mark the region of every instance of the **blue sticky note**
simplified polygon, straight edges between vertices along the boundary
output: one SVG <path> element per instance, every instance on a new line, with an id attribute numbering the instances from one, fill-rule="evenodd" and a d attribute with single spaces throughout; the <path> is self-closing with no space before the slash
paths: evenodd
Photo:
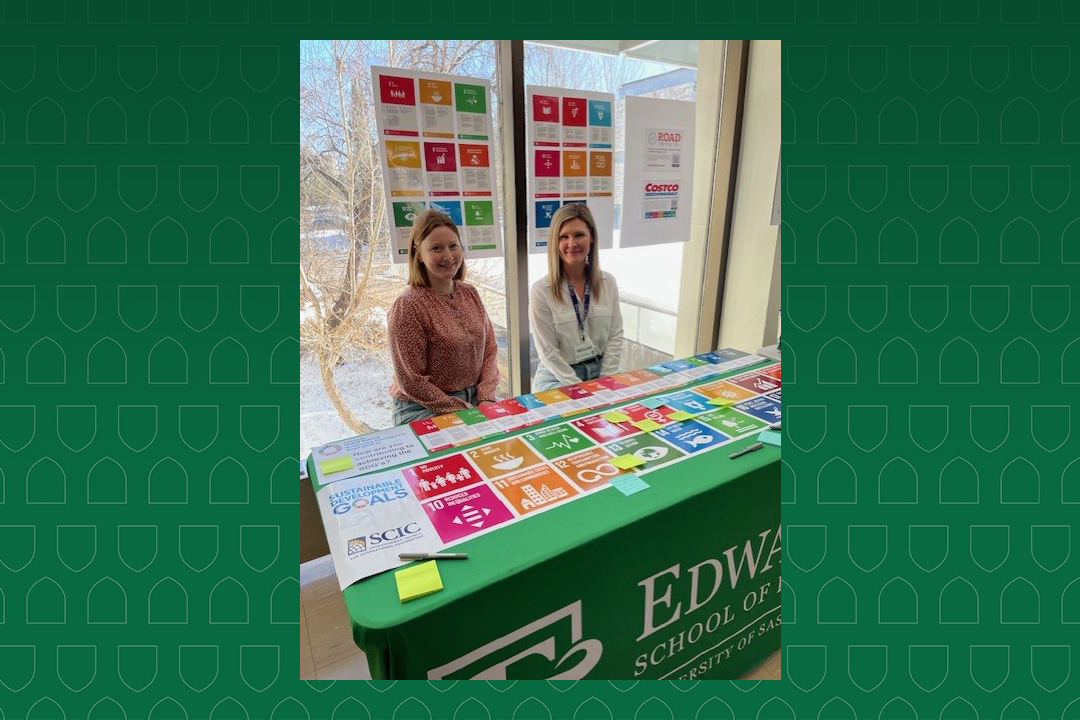
<path id="1" fill-rule="evenodd" d="M 652 397 L 640 401 L 640 404 L 649 409 L 654 409 L 664 405 L 666 401 L 666 397 Z"/>
<path id="2" fill-rule="evenodd" d="M 780 432 L 771 430 L 762 431 L 758 436 L 758 440 L 766 444 L 773 445 L 779 447 L 781 446 L 781 440 L 782 436 Z"/>
<path id="3" fill-rule="evenodd" d="M 650 486 L 639 476 L 635 474 L 630 474 L 612 477 L 610 483 L 621 492 L 627 496 L 634 494 L 643 490 L 649 489 Z"/>

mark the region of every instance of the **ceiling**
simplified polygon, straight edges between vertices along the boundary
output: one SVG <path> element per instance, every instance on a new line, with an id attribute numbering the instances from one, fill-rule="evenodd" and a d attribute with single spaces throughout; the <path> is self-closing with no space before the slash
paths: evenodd
<path id="1" fill-rule="evenodd" d="M 541 44 L 564 48 L 568 48 L 614 55 L 622 54 L 628 57 L 659 62 L 693 68 L 697 68 L 698 50 L 698 40 L 539 40 L 534 42 Z"/>

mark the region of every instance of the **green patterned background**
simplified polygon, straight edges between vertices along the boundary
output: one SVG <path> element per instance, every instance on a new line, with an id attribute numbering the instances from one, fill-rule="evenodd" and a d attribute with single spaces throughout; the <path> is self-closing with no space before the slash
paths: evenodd
<path id="1" fill-rule="evenodd" d="M 1080 504 L 1080 463 L 1070 435 L 1080 364 L 1071 288 L 1080 258 L 1080 223 L 1069 191 L 1080 132 L 1078 2 L 795 2 L 535 0 L 269 2 L 157 0 L 45 1 L 0 4 L 0 709 L 0 718 L 93 717 L 605 718 L 1080 717 L 1068 638 L 1080 628 L 1080 582 L 1070 525 Z M 780 37 L 783 41 L 784 289 L 788 439 L 783 474 L 787 557 L 783 681 L 758 683 L 307 683 L 297 680 L 299 584 L 296 556 L 298 40 L 317 37 L 526 36 Z"/>

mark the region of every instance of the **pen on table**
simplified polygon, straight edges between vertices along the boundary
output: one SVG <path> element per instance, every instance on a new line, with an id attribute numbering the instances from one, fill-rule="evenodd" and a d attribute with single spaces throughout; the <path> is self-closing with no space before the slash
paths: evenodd
<path id="1" fill-rule="evenodd" d="M 780 430 L 781 428 L 781 424 L 782 423 L 778 422 L 777 423 L 769 425 L 769 429 L 772 430 Z"/>
<path id="2" fill-rule="evenodd" d="M 730 459 L 734 459 L 742 455 L 762 449 L 765 445 L 761 442 L 757 442 L 749 446 L 730 455 Z"/>
<path id="3" fill-rule="evenodd" d="M 398 557 L 402 560 L 427 560 L 450 559 L 468 559 L 468 553 L 401 553 Z"/>

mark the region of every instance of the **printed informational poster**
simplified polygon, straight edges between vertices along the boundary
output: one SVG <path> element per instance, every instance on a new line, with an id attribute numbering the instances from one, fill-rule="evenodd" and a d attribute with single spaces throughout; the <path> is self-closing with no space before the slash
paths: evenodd
<path id="1" fill-rule="evenodd" d="M 394 261 L 407 263 L 409 235 L 416 216 L 428 208 L 434 208 L 449 215 L 458 227 L 468 258 L 498 257 L 503 254 L 502 238 L 496 219 L 499 211 L 496 192 L 489 80 L 381 67 L 372 67 L 373 86 L 376 90 L 376 123 L 382 159 Z"/>
<path id="2" fill-rule="evenodd" d="M 325 485 L 318 493 L 319 505 L 342 589 L 359 579 L 402 565 L 398 552 L 435 552 L 610 486 L 616 478 L 640 476 L 755 433 L 781 418 L 779 365 L 743 371 L 738 375 L 668 392 L 656 384 L 662 379 L 682 378 L 684 382 L 704 368 L 727 373 L 764 360 L 757 356 L 718 352 L 670 361 L 651 370 L 637 370 L 415 422 L 410 425 L 314 448 L 313 462 Z M 503 422 L 518 422 L 542 409 L 575 407 L 595 396 L 589 393 L 608 393 L 615 403 L 550 426 L 531 428 L 518 435 L 504 436 Z M 624 393 L 643 394 L 662 393 L 637 401 L 617 398 Z M 472 446 L 437 457 L 428 454 L 466 443 Z M 621 469 L 627 455 L 639 461 L 633 470 Z M 490 434 L 493 440 L 478 442 Z"/>
<path id="3" fill-rule="evenodd" d="M 527 108 L 529 113 L 528 132 L 529 193 L 528 202 L 531 253 L 546 253 L 551 222 L 556 211 L 567 203 L 585 203 L 593 213 L 601 248 L 611 248 L 613 243 L 613 127 L 614 96 L 610 94 L 534 86 L 529 86 Z"/>
<path id="4" fill-rule="evenodd" d="M 319 486 L 427 457 L 427 449 L 418 441 L 411 428 L 406 425 L 326 444 L 312 449 Z"/>
<path id="5" fill-rule="evenodd" d="M 318 492 L 318 501 L 341 590 L 360 579 L 407 564 L 397 556 L 403 552 L 438 552 L 444 545 L 417 498 L 412 493 L 401 472 L 391 471 L 327 485 Z"/>
<path id="6" fill-rule="evenodd" d="M 619 247 L 629 247 L 687 241 L 689 237 L 693 174 L 695 106 L 692 102 L 640 97 L 626 97 L 626 131 L 622 217 Z"/>

